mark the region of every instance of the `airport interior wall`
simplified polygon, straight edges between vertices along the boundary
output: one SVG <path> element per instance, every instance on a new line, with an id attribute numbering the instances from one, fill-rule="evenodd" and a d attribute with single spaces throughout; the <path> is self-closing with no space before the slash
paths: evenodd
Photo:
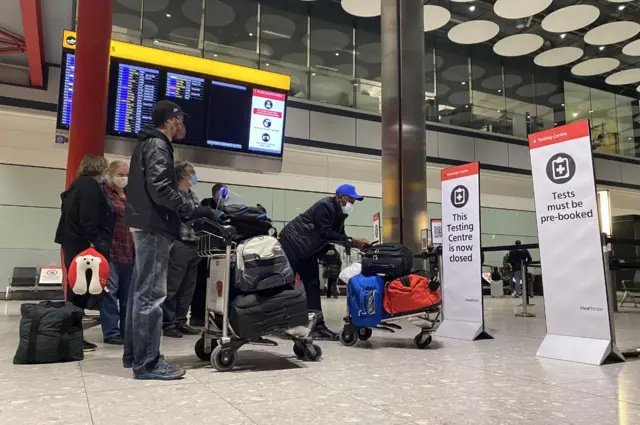
<path id="1" fill-rule="evenodd" d="M 200 183 L 194 188 L 200 197 L 207 197 L 214 182 L 225 182 L 249 204 L 261 203 L 279 228 L 321 197 L 329 194 L 340 184 L 351 181 L 367 199 L 358 205 L 348 220 L 347 232 L 352 236 L 372 238 L 372 214 L 381 211 L 380 116 L 355 115 L 319 104 L 292 102 L 287 112 L 286 140 L 281 173 L 273 174 L 215 168 L 196 163 Z M 4 292 L 5 280 L 15 266 L 39 266 L 59 264 L 59 250 L 53 238 L 59 216 L 60 194 L 64 187 L 67 145 L 54 143 L 59 69 L 50 66 L 48 90 L 37 90 L 0 85 L 0 291 Z M 481 172 L 482 240 L 484 246 L 512 244 L 516 238 L 528 243 L 537 241 L 532 186 L 526 141 L 513 138 L 492 139 L 485 134 L 465 133 L 444 126 L 427 130 L 427 151 L 428 213 L 430 218 L 440 218 L 440 169 L 459 162 L 478 160 L 489 167 Z M 611 189 L 613 215 L 640 214 L 640 197 L 635 185 L 640 185 L 640 165 L 633 162 L 619 162 L 612 158 L 596 158 L 596 176 L 601 186 Z M 489 253 L 486 258 L 487 263 L 500 265 L 503 253 Z"/>

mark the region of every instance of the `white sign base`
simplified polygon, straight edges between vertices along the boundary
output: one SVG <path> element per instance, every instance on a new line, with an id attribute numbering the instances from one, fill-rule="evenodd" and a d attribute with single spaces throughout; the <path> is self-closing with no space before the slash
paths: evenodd
<path id="1" fill-rule="evenodd" d="M 569 361 L 594 365 L 601 365 L 608 361 L 623 361 L 625 360 L 619 349 L 610 341 L 597 339 L 547 334 L 539 348 L 537 354 L 538 357 Z"/>
<path id="2" fill-rule="evenodd" d="M 484 328 L 483 323 L 473 322 L 468 322 L 456 320 L 449 320 L 445 318 L 436 331 L 436 336 L 470 341 L 484 339 L 494 339 Z"/>

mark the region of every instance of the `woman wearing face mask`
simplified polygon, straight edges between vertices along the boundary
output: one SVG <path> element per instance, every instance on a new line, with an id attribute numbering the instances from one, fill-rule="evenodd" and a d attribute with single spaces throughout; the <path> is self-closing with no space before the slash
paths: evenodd
<path id="1" fill-rule="evenodd" d="M 124 345 L 124 330 L 129 287 L 134 265 L 134 248 L 131 234 L 125 222 L 126 197 L 124 189 L 127 185 L 129 170 L 128 162 L 119 160 L 111 162 L 107 170 L 107 180 L 104 186 L 108 198 L 116 213 L 116 218 L 110 256 L 110 277 L 107 285 L 108 291 L 103 296 L 100 315 L 100 319 L 103 335 L 103 339 L 106 344 L 119 345 Z"/>
<path id="2" fill-rule="evenodd" d="M 289 222 L 280 232 L 279 239 L 286 255 L 293 269 L 300 277 L 305 288 L 309 312 L 315 312 L 318 319 L 316 327 L 311 335 L 314 340 L 338 340 L 338 335 L 327 328 L 324 322 L 322 312 L 320 282 L 317 255 L 330 243 L 352 246 L 362 249 L 366 248 L 370 243 L 365 239 L 351 238 L 346 235 L 344 225 L 346 219 L 353 209 L 356 201 L 361 201 L 365 199 L 357 193 L 354 186 L 349 184 L 343 184 L 336 191 L 335 196 L 323 198 L 306 211 Z"/>
<path id="3" fill-rule="evenodd" d="M 68 270 L 72 262 L 77 255 L 89 248 L 93 247 L 104 256 L 109 259 L 116 217 L 113 207 L 106 196 L 101 183 L 109 162 L 102 156 L 87 155 L 82 160 L 78 169 L 78 176 L 65 192 L 61 193 L 61 215 L 55 237 L 55 242 L 61 245 L 65 266 Z M 68 287 L 66 293 L 68 301 L 83 309 L 97 309 L 99 298 L 89 294 L 77 295 Z M 97 348 L 95 344 L 84 341 L 84 351 L 92 351 Z"/>
<path id="4" fill-rule="evenodd" d="M 200 260 L 197 252 L 198 246 L 198 240 L 192 227 L 182 222 L 180 229 L 180 238 L 176 240 L 170 252 L 167 279 L 167 295 L 162 305 L 163 315 L 163 332 L 165 337 L 180 338 L 184 335 L 197 335 L 201 333 L 187 324 L 187 316 L 192 300 L 196 284 L 197 271 Z M 197 183 L 197 177 L 194 165 L 186 161 L 178 161 L 175 166 L 176 178 L 180 195 L 184 203 L 192 203 L 194 210 L 199 204 L 198 196 L 190 189 Z"/>

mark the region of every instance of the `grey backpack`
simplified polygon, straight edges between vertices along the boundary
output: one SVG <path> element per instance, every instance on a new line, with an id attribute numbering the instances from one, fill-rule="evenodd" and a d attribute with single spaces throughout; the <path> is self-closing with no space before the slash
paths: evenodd
<path id="1" fill-rule="evenodd" d="M 281 287 L 293 286 L 295 282 L 295 275 L 278 240 L 271 236 L 259 236 L 250 239 L 237 247 L 237 259 L 235 275 L 236 279 L 236 289 L 244 293 L 253 293 Z"/>

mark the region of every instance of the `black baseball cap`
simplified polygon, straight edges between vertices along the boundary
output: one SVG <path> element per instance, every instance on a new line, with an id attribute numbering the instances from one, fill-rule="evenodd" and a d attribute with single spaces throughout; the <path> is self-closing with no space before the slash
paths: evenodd
<path id="1" fill-rule="evenodd" d="M 188 114 L 184 113 L 180 107 L 180 106 L 175 103 L 168 100 L 162 100 L 157 102 L 153 109 L 152 114 L 152 118 L 153 124 L 158 128 L 168 120 L 174 117 L 182 115 L 186 118 L 189 118 Z"/>

